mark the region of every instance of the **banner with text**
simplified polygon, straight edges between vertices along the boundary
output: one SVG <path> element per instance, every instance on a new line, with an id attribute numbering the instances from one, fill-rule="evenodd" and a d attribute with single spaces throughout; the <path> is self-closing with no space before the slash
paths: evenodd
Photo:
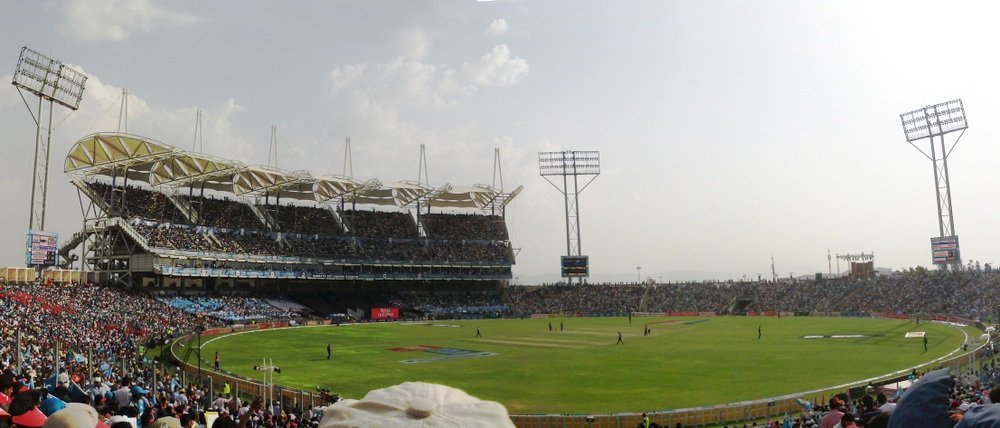
<path id="1" fill-rule="evenodd" d="M 399 308 L 393 307 L 391 308 L 371 308 L 371 319 L 375 320 L 388 319 L 399 319 Z"/>

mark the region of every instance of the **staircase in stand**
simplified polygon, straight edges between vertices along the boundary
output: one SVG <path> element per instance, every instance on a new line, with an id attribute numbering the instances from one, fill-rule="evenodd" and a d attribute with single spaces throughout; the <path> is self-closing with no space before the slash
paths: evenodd
<path id="1" fill-rule="evenodd" d="M 323 205 L 330 213 L 336 222 L 339 226 L 342 232 L 346 235 L 348 231 L 348 229 L 339 213 L 333 205 Z"/>
<path id="2" fill-rule="evenodd" d="M 186 216 L 189 224 L 200 224 L 200 217 L 197 210 L 194 207 L 189 201 L 178 194 L 166 194 L 167 197 L 182 214 Z"/>
<path id="3" fill-rule="evenodd" d="M 261 206 L 256 204 L 246 204 L 251 210 L 258 218 L 262 224 L 264 224 L 267 230 L 278 230 L 278 225 L 276 221 L 272 215 L 265 209 Z"/>

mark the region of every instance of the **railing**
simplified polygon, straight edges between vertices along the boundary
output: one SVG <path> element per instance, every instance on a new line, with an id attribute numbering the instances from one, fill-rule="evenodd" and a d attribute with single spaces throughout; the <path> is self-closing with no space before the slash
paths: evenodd
<path id="1" fill-rule="evenodd" d="M 786 413 L 790 415 L 803 410 L 797 400 L 803 397 L 816 396 L 823 393 L 840 392 L 851 388 L 864 386 L 907 373 L 909 369 L 826 388 L 744 402 L 649 413 L 650 421 L 669 428 L 679 423 L 684 426 L 706 426 L 763 419 L 775 419 Z M 509 415 L 516 427 L 527 428 L 633 428 L 641 421 L 641 413 L 623 413 L 606 415 L 560 414 Z M 229 382 L 235 396 L 242 394 L 259 395 L 268 400 L 280 401 L 284 405 L 299 408 L 311 407 L 320 403 L 323 395 L 312 392 L 276 386 L 273 395 L 267 391 L 262 383 L 225 373 L 216 372 L 210 369 L 201 369 L 201 375 L 211 380 L 213 385 L 221 385 L 225 382 Z M 953 356 L 949 355 L 921 364 L 916 368 L 937 367 L 955 369 L 973 364 L 984 356 L 986 342 L 971 352 Z M 177 348 L 190 345 L 197 336 L 193 333 L 172 342 L 170 349 L 171 357 L 190 375 L 197 373 L 198 367 L 177 356 Z M 210 335 L 231 332 L 287 327 L 287 323 L 264 323 L 254 325 L 212 329 L 206 330 L 203 334 Z M 983 329 L 984 325 L 976 321 L 954 317 L 932 316 L 927 320 L 961 323 Z M 867 314 L 874 317 L 901 318 L 906 315 L 886 314 Z M 839 316 L 839 313 L 815 313 L 816 316 Z M 705 313 L 693 312 L 684 312 L 693 316 Z M 306 325 L 318 325 L 316 321 Z"/>
<path id="2" fill-rule="evenodd" d="M 477 273 L 471 274 L 444 273 L 440 274 L 428 273 L 370 273 L 348 274 L 317 273 L 299 270 L 268 270 L 252 269 L 179 267 L 162 264 L 154 265 L 154 271 L 163 275 L 187 277 L 215 277 L 238 278 L 285 279 L 343 280 L 419 280 L 465 278 L 476 280 L 504 280 L 510 278 L 510 274 L 504 274 L 490 275 Z"/>
<path id="3" fill-rule="evenodd" d="M 212 396 L 222 390 L 222 386 L 228 381 L 233 397 L 248 396 L 260 396 L 267 402 L 273 401 L 279 403 L 282 407 L 286 406 L 303 410 L 323 404 L 323 393 L 293 389 L 281 386 L 266 386 L 260 382 L 223 372 L 214 371 L 212 366 L 203 361 L 203 367 L 199 370 L 198 365 L 189 363 L 186 358 L 179 358 L 178 353 L 179 348 L 186 348 L 185 356 L 189 356 L 191 347 L 197 347 L 197 333 L 191 333 L 171 343 L 170 348 L 170 357 L 190 376 L 200 376 L 205 379 L 202 385 L 207 385 Z M 248 331 L 262 329 L 288 327 L 287 323 L 265 323 L 227 328 L 218 328 L 205 330 L 202 334 L 209 335 L 231 332 Z M 310 322 L 306 325 L 317 325 L 317 322 Z"/>
<path id="4" fill-rule="evenodd" d="M 146 251 L 148 252 L 150 248 L 148 241 L 144 236 L 136 231 L 125 221 L 118 217 L 108 219 L 109 225 L 116 226 L 123 231 Z"/>

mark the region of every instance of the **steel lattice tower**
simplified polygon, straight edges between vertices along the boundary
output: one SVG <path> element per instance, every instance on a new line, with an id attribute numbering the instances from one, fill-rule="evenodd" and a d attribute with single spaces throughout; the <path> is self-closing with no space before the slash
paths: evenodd
<path id="1" fill-rule="evenodd" d="M 582 257 L 581 233 L 579 221 L 579 195 L 600 173 L 600 153 L 596 151 L 574 151 L 569 150 L 558 152 L 539 152 L 539 166 L 540 174 L 551 184 L 564 195 L 567 257 L 575 256 Z M 586 273 L 579 275 L 567 275 L 564 265 L 563 276 L 571 279 L 575 277 L 586 277 Z M 562 177 L 561 187 L 549 177 Z M 588 180 L 580 187 L 581 176 Z"/>
<path id="2" fill-rule="evenodd" d="M 962 266 L 957 233 L 955 229 L 948 164 L 947 159 L 967 128 L 967 124 L 963 105 L 960 99 L 947 102 L 928 106 L 900 115 L 906 140 L 932 162 L 934 177 L 939 229 L 939 236 L 931 239 L 932 249 L 932 261 L 944 270 L 950 265 L 954 269 Z M 960 130 L 960 133 L 950 148 L 946 147 L 946 134 Z M 930 155 L 913 142 L 925 138 L 930 141 Z M 940 145 L 940 153 L 935 146 L 936 143 Z"/>

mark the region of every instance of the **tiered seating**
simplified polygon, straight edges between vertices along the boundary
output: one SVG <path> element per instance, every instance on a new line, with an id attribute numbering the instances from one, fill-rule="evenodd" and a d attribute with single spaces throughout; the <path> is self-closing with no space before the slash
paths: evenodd
<path id="1" fill-rule="evenodd" d="M 188 196 L 186 200 L 200 213 L 201 225 L 211 227 L 235 230 L 241 229 L 254 230 L 264 229 L 264 226 L 254 212 L 246 204 L 226 198 L 218 199 L 211 197 L 202 198 Z"/>
<path id="2" fill-rule="evenodd" d="M 299 234 L 318 234 L 332 236 L 338 236 L 343 234 L 343 230 L 330 211 L 324 208 L 295 205 L 279 205 L 276 209 L 274 205 L 266 207 L 270 211 L 276 212 L 275 216 L 278 223 L 280 231 Z"/>
<path id="3" fill-rule="evenodd" d="M 412 239 L 417 238 L 417 228 L 412 218 L 408 213 L 356 210 L 347 210 L 339 212 L 341 217 L 350 227 L 351 235 L 359 237 L 375 238 Z"/>
<path id="4" fill-rule="evenodd" d="M 508 240 L 508 234 L 503 217 L 486 215 L 458 214 L 431 213 L 422 215 L 421 220 L 428 231 L 428 235 L 435 239 L 456 240 Z"/>
<path id="5" fill-rule="evenodd" d="M 186 199 L 199 214 L 200 225 L 191 225 L 165 196 L 156 192 L 135 188 L 122 189 L 99 183 L 91 183 L 96 194 L 109 194 L 106 202 L 118 204 L 121 199 L 110 194 L 129 193 L 125 205 L 130 217 L 142 218 L 129 222 L 135 230 L 144 236 L 151 247 L 192 252 L 315 258 L 324 259 L 393 262 L 416 262 L 439 261 L 449 263 L 471 264 L 484 263 L 500 265 L 511 262 L 509 244 L 505 239 L 506 231 L 501 217 L 451 214 L 430 215 L 426 220 L 435 227 L 427 238 L 419 238 L 415 221 L 408 213 L 359 210 L 344 210 L 339 213 L 349 231 L 346 234 L 331 212 L 324 208 L 295 205 L 269 206 L 263 208 L 277 218 L 278 230 L 267 230 L 250 206 L 233 200 L 187 196 Z M 160 218 L 150 216 L 161 213 Z"/>
<path id="6" fill-rule="evenodd" d="M 164 194 L 133 186 L 113 186 L 99 182 L 91 182 L 86 185 L 92 190 L 94 194 L 99 195 L 115 214 L 127 218 L 139 217 L 145 219 L 163 222 L 186 222 L 185 217 Z"/>

